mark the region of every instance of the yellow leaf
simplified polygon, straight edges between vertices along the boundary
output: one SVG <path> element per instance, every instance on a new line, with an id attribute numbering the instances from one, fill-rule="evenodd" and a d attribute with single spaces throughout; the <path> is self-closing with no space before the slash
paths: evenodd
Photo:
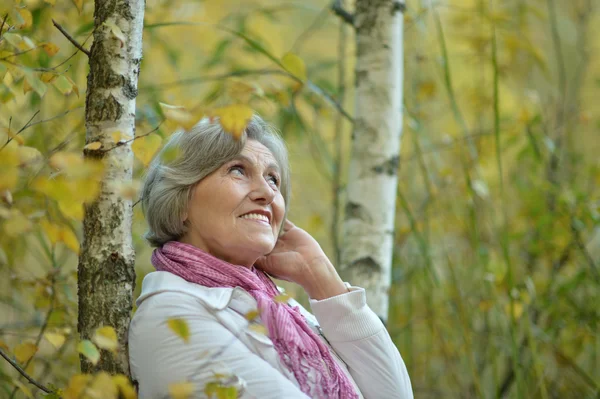
<path id="1" fill-rule="evenodd" d="M 6 352 L 10 351 L 8 346 L 4 341 L 0 340 L 0 349 L 1 349 Z"/>
<path id="2" fill-rule="evenodd" d="M 116 332 L 113 327 L 109 326 L 104 326 L 97 329 L 92 339 L 93 341 L 99 348 L 111 351 L 116 351 L 119 345 Z"/>
<path id="3" fill-rule="evenodd" d="M 153 157 L 163 143 L 161 137 L 155 134 L 150 134 L 150 135 L 142 137 L 137 138 L 133 141 L 132 148 L 135 155 L 145 166 L 149 165 Z"/>
<path id="4" fill-rule="evenodd" d="M 251 324 L 248 328 L 253 331 L 258 333 L 262 335 L 268 335 L 267 329 L 266 329 L 264 325 L 260 324 Z"/>
<path id="5" fill-rule="evenodd" d="M 204 391 L 207 397 L 211 398 L 222 399 L 233 399 L 238 398 L 237 388 L 234 386 L 223 385 L 220 381 L 215 381 L 213 382 L 209 382 L 205 387 Z"/>
<path id="6" fill-rule="evenodd" d="M 85 398 L 84 394 L 89 384 L 92 379 L 92 375 L 86 374 L 77 374 L 72 376 L 66 389 L 64 393 L 64 399 L 74 399 Z"/>
<path id="7" fill-rule="evenodd" d="M 29 83 L 27 79 L 25 79 L 23 83 L 23 94 L 29 93 L 28 92 L 33 90 L 33 89 Z"/>
<path id="8" fill-rule="evenodd" d="M 251 310 L 245 314 L 245 318 L 249 321 L 253 321 L 254 320 L 258 317 L 259 317 L 259 313 L 258 310 Z"/>
<path id="9" fill-rule="evenodd" d="M 289 72 L 294 76 L 299 79 L 303 82 L 305 82 L 307 78 L 305 62 L 301 58 L 296 55 L 292 53 L 287 53 L 282 57 L 281 62 L 285 69 Z"/>
<path id="10" fill-rule="evenodd" d="M 96 365 L 100 359 L 100 353 L 95 345 L 91 341 L 87 340 L 82 340 L 77 346 L 77 351 L 82 354 L 94 365 Z"/>
<path id="11" fill-rule="evenodd" d="M 104 399 L 118 399 L 118 389 L 115 383 L 110 374 L 104 371 L 102 371 L 95 374 L 92 381 L 89 385 L 87 392 L 87 397 L 91 399 L 93 398 Z"/>
<path id="12" fill-rule="evenodd" d="M 40 151 L 35 148 L 26 146 L 20 146 L 18 149 L 20 164 L 21 166 L 24 165 L 33 163 L 38 160 L 42 159 L 42 155 Z"/>
<path id="13" fill-rule="evenodd" d="M 182 382 L 176 383 L 169 384 L 169 394 L 172 399 L 187 399 L 191 398 L 194 392 L 194 385 L 189 382 Z"/>
<path id="14" fill-rule="evenodd" d="M 227 92 L 230 97 L 237 102 L 245 103 L 250 100 L 252 95 L 256 95 L 261 97 L 264 95 L 264 91 L 262 89 L 258 84 L 251 82 L 247 82 L 243 80 L 236 78 L 232 78 L 227 81 Z"/>
<path id="15" fill-rule="evenodd" d="M 79 13 L 81 14 L 83 6 L 83 0 L 74 0 L 74 3 Z"/>
<path id="16" fill-rule="evenodd" d="M 74 232 L 70 228 L 63 226 L 61 233 L 61 240 L 67 248 L 68 248 L 76 254 L 80 254 L 79 253 L 80 248 L 78 239 Z"/>
<path id="17" fill-rule="evenodd" d="M 48 42 L 46 43 L 42 43 L 41 45 L 43 49 L 47 54 L 47 55 L 51 57 L 55 55 L 59 50 L 59 48 L 56 44 Z M 44 72 L 42 75 L 46 73 L 50 73 L 48 72 Z"/>
<path id="18" fill-rule="evenodd" d="M 162 112 L 166 119 L 173 122 L 187 130 L 191 129 L 197 122 L 199 118 L 190 112 L 183 106 L 177 106 L 171 105 L 164 103 L 159 103 Z"/>
<path id="19" fill-rule="evenodd" d="M 43 72 L 40 76 L 40 80 L 45 83 L 50 83 L 52 82 L 59 76 L 52 72 Z"/>
<path id="20" fill-rule="evenodd" d="M 187 323 L 184 319 L 176 318 L 168 319 L 167 322 L 168 327 L 186 343 L 189 343 L 190 333 L 189 327 Z"/>
<path id="21" fill-rule="evenodd" d="M 60 349 L 64 343 L 66 339 L 64 335 L 57 333 L 48 332 L 44 333 L 44 338 L 52 344 L 56 349 Z"/>
<path id="22" fill-rule="evenodd" d="M 32 19 L 32 14 L 28 9 L 24 8 L 18 11 L 24 22 L 24 23 L 18 26 L 19 29 L 27 29 L 32 26 L 33 18 Z"/>
<path id="23" fill-rule="evenodd" d="M 281 293 L 273 298 L 274 301 L 278 303 L 286 303 L 292 298 L 286 293 Z"/>
<path id="24" fill-rule="evenodd" d="M 518 320 L 521 316 L 523 312 L 524 308 L 522 303 L 518 301 L 514 301 L 513 304 L 514 317 Z M 510 303 L 505 306 L 505 312 L 509 315 L 511 315 L 511 312 Z"/>
<path id="25" fill-rule="evenodd" d="M 38 350 L 38 348 L 35 344 L 28 342 L 19 345 L 14 349 L 14 353 L 16 360 L 20 363 L 25 363 L 32 357 L 33 357 Z"/>
<path id="26" fill-rule="evenodd" d="M 67 80 L 71 85 L 73 91 L 73 93 L 74 91 L 78 98 L 79 96 L 79 91 L 78 87 L 74 81 L 69 77 L 65 75 L 64 75 Z"/>
<path id="27" fill-rule="evenodd" d="M 213 111 L 213 115 L 219 118 L 219 121 L 224 131 L 232 135 L 236 140 L 240 139 L 247 125 L 255 112 L 250 107 L 240 104 L 235 104 L 219 108 Z"/>
<path id="28" fill-rule="evenodd" d="M 57 0 L 44 0 L 44 2 L 49 4 L 53 6 L 55 5 L 56 1 Z"/>
<path id="29" fill-rule="evenodd" d="M 6 236 L 15 238 L 31 230 L 33 226 L 30 220 L 17 209 L 12 209 L 9 218 L 5 222 L 6 225 L 11 227 L 8 229 L 6 229 L 4 233 Z"/>
<path id="30" fill-rule="evenodd" d="M 103 25 L 107 26 L 116 38 L 120 40 L 122 44 L 124 43 L 126 39 L 125 36 L 121 30 L 115 23 L 115 22 L 110 20 L 104 22 Z"/>
<path id="31" fill-rule="evenodd" d="M 102 143 L 100 141 L 96 141 L 85 145 L 84 148 L 84 149 L 93 150 L 97 150 L 101 148 L 102 147 Z"/>
<path id="32" fill-rule="evenodd" d="M 58 205 L 59 209 L 63 215 L 69 218 L 79 221 L 83 221 L 84 215 L 84 209 L 82 203 L 75 201 L 67 199 L 63 199 L 58 201 Z"/>
<path id="33" fill-rule="evenodd" d="M 130 139 L 133 138 L 129 136 L 120 131 L 115 131 L 111 133 L 111 135 L 112 141 L 116 144 L 122 141 L 125 141 Z"/>
<path id="34" fill-rule="evenodd" d="M 137 394 L 130 381 L 127 377 L 121 374 L 119 374 L 112 377 L 113 381 L 119 392 L 122 399 L 137 399 Z"/>

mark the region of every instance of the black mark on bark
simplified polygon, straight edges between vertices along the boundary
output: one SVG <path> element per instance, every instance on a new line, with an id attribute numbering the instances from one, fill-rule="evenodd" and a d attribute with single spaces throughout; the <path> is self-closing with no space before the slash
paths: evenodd
<path id="1" fill-rule="evenodd" d="M 376 166 L 372 169 L 375 173 L 380 174 L 386 174 L 390 176 L 393 176 L 397 174 L 399 163 L 399 156 L 394 156 L 389 159 L 381 164 Z"/>
<path id="2" fill-rule="evenodd" d="M 367 222 L 367 223 L 371 221 L 371 218 L 366 208 L 359 204 L 352 202 L 348 202 L 345 209 L 346 216 L 346 220 L 353 219 L 358 219 Z"/>
<path id="3" fill-rule="evenodd" d="M 349 265 L 349 269 L 357 271 L 357 274 L 362 274 L 368 276 L 370 276 L 377 273 L 381 273 L 381 267 L 377 261 L 368 255 L 367 257 L 360 258 L 356 260 Z"/>

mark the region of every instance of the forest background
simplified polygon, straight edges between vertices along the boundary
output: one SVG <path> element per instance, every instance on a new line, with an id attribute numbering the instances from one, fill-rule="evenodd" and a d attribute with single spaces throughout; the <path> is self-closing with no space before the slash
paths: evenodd
<path id="1" fill-rule="evenodd" d="M 595 102 L 600 92 L 600 5 L 591 0 L 474 0 L 408 1 L 404 13 L 404 106 L 392 282 L 388 328 L 408 367 L 416 397 L 596 398 L 600 393 L 600 270 L 600 158 L 600 110 Z M 248 104 L 280 129 L 290 149 L 293 190 L 290 219 L 313 234 L 333 260 L 338 258 L 342 209 L 352 127 L 355 48 L 352 29 L 322 1 L 148 1 L 146 5 L 142 63 L 137 96 L 134 185 L 122 187 L 122 195 L 135 199 L 144 172 L 153 154 L 178 125 L 160 103 L 182 106 L 195 112 L 236 102 Z M 0 349 L 42 385 L 65 390 L 79 373 L 79 353 L 89 356 L 91 348 L 82 347 L 77 332 L 77 258 L 81 237 L 82 203 L 94 200 L 100 167 L 79 157 L 85 145 L 84 104 L 88 59 L 53 24 L 53 19 L 84 48 L 89 48 L 93 26 L 93 2 L 84 0 L 6 1 L 0 7 L 0 234 Z M 41 393 L 7 362 L 0 361 L 0 397 L 28 397 Z M 136 254 L 137 291 L 150 267 L 150 248 L 142 237 L 145 227 L 140 207 L 135 205 L 133 237 Z M 68 178 L 56 183 L 56 168 L 66 169 Z M 287 54 L 285 67 L 300 79 L 291 78 L 277 62 Z M 293 296 L 306 300 L 290 286 Z"/>

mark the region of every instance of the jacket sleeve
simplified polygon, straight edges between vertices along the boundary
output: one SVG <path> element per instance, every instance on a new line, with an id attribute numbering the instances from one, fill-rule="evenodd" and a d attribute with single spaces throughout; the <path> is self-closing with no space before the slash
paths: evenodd
<path id="1" fill-rule="evenodd" d="M 305 394 L 277 370 L 254 353 L 236 337 L 240 336 L 228 330 L 193 296 L 179 293 L 165 292 L 146 299 L 138 309 L 131 323 L 129 333 L 129 353 L 131 372 L 134 379 L 139 383 L 139 399 L 170 397 L 169 388 L 171 384 L 184 383 L 192 383 L 195 391 L 189 396 L 195 398 L 204 397 L 207 384 L 228 375 L 241 389 L 241 398 L 292 399 L 308 399 Z M 167 323 L 169 319 L 184 319 L 189 328 L 189 339 L 187 343 L 170 329 Z"/>
<path id="2" fill-rule="evenodd" d="M 324 335 L 336 352 L 346 363 L 353 378 L 366 399 L 388 398 L 413 399 L 413 394 L 409 377 L 406 367 L 398 350 L 392 341 L 385 327 L 379 318 L 367 305 L 365 290 L 357 287 L 351 287 L 348 293 L 323 300 L 310 300 L 311 308 L 320 325 Z"/>

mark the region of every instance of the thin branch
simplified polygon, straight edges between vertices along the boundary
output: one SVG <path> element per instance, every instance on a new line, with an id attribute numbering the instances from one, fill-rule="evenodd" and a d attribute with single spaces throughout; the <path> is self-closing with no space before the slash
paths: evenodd
<path id="1" fill-rule="evenodd" d="M 1 25 L 0 26 L 0 39 L 2 36 L 3 31 L 2 33 L 2 31 L 3 29 L 8 16 L 8 13 L 6 13 L 4 17 Z"/>
<path id="2" fill-rule="evenodd" d="M 160 127 L 165 121 L 167 119 L 163 119 L 155 128 L 141 135 L 133 137 L 133 138 L 128 140 L 120 141 L 114 146 L 103 151 L 105 153 L 110 151 L 116 148 L 134 141 L 135 140 L 145 137 L 157 131 Z"/>
<path id="3" fill-rule="evenodd" d="M 40 110 L 37 110 L 31 117 L 27 122 L 16 134 L 20 134 L 23 131 L 28 128 L 31 122 L 40 112 Z"/>
<path id="4" fill-rule="evenodd" d="M 310 25 L 297 37 L 292 46 L 289 52 L 298 53 L 300 52 L 300 48 L 303 43 L 322 25 L 328 15 L 328 8 L 329 7 L 325 6 Z"/>
<path id="5" fill-rule="evenodd" d="M 35 47 L 25 50 L 10 54 L 4 57 L 0 58 L 0 61 L 4 61 L 9 59 L 10 58 L 15 57 L 28 53 L 37 49 L 41 47 L 39 46 L 35 46 Z"/>
<path id="6" fill-rule="evenodd" d="M 207 82 L 215 81 L 232 77 L 255 75 L 267 75 L 271 74 L 282 75 L 289 75 L 284 71 L 272 69 L 261 69 L 259 70 L 241 70 L 210 76 L 202 76 L 194 78 L 189 78 L 167 83 L 161 84 L 144 86 L 139 88 L 139 91 L 152 90 L 160 90 L 173 87 L 184 86 L 191 84 L 201 84 Z"/>
<path id="7" fill-rule="evenodd" d="M 331 10 L 346 23 L 352 26 L 354 26 L 354 15 L 350 13 L 344 9 L 341 3 L 341 0 L 334 0 L 331 6 Z"/>
<path id="8" fill-rule="evenodd" d="M 340 214 L 342 206 L 341 196 L 342 184 L 342 157 L 343 137 L 344 129 L 342 115 L 338 113 L 335 120 L 335 153 L 334 164 L 332 213 L 331 232 L 332 242 L 334 249 L 335 265 L 341 266 L 341 241 L 339 235 Z M 343 21 L 339 25 L 339 30 L 337 54 L 338 74 L 337 80 L 338 92 L 337 101 L 343 106 L 346 96 L 346 60 L 348 28 Z M 343 6 L 344 0 L 336 0 Z"/>
<path id="9" fill-rule="evenodd" d="M 54 69 L 55 69 L 63 65 L 76 55 L 79 53 L 80 49 L 77 49 L 73 54 L 68 57 L 63 61 L 57 65 L 51 68 Z M 84 41 L 82 45 L 82 46 L 86 44 L 89 39 L 92 35 L 92 33 L 90 33 Z"/>
<path id="10" fill-rule="evenodd" d="M 82 47 L 77 41 L 68 34 L 64 28 L 53 19 L 52 21 L 54 26 L 77 48 L 84 53 L 89 57 L 90 57 L 90 52 Z"/>
<path id="11" fill-rule="evenodd" d="M 17 362 L 12 359 L 0 348 L 0 355 L 6 360 L 23 376 L 32 384 L 34 385 L 46 393 L 52 393 L 54 392 L 36 381 L 30 376 L 21 368 Z"/>
<path id="12" fill-rule="evenodd" d="M 33 126 L 60 118 L 75 110 L 84 108 L 82 107 L 84 106 L 80 106 L 66 111 L 60 114 L 54 116 L 50 118 L 32 123 L 31 122 L 34 118 L 40 111 L 38 110 L 30 119 L 17 133 L 17 135 L 21 133 L 25 130 Z M 1 148 L 0 146 L 0 151 L 11 141 L 10 137 L 9 139 Z M 10 130 L 10 125 L 9 128 Z"/>
<path id="13" fill-rule="evenodd" d="M 55 274 L 52 274 L 51 279 L 51 289 L 52 291 L 50 301 L 50 305 L 42 326 L 39 332 L 35 342 L 35 346 L 38 347 L 48 326 L 49 321 L 51 316 L 54 311 L 54 304 L 56 296 L 55 281 Z M 24 369 L 26 369 L 34 359 L 34 356 L 31 356 L 24 365 Z M 15 387 L 11 394 L 10 399 L 13 399 L 19 387 Z M 38 385 L 36 384 L 37 387 L 41 389 Z"/>

